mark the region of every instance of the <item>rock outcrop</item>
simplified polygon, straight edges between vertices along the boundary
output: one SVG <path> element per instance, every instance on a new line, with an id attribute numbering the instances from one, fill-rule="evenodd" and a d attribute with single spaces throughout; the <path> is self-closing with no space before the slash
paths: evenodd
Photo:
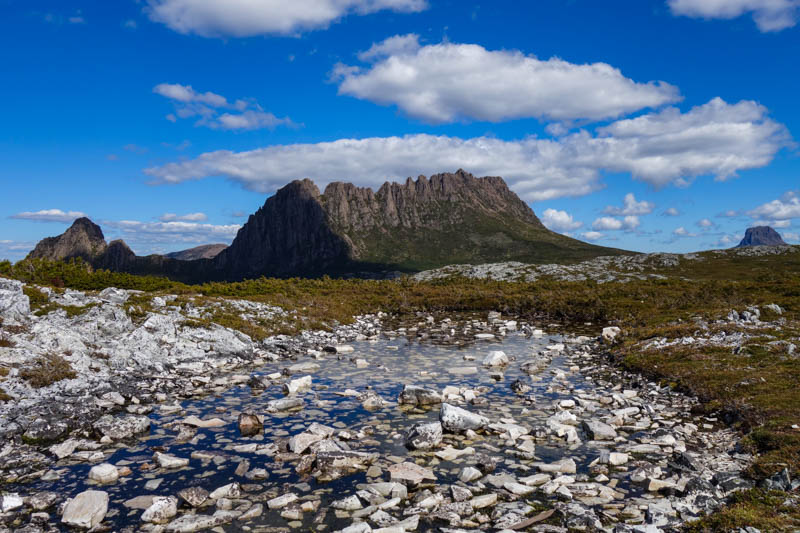
<path id="1" fill-rule="evenodd" d="M 737 247 L 760 246 L 774 246 L 787 245 L 779 234 L 772 228 L 768 226 L 758 226 L 756 227 L 748 228 L 744 237 Z"/>

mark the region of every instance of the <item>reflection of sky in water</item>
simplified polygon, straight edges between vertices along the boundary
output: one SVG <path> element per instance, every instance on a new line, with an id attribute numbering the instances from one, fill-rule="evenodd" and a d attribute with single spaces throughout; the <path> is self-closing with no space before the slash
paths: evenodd
<path id="1" fill-rule="evenodd" d="M 465 406 L 495 421 L 508 417 L 527 427 L 543 424 L 550 413 L 540 409 L 512 393 L 509 385 L 519 378 L 533 387 L 530 393 L 549 406 L 559 394 L 546 392 L 552 384 L 552 369 L 568 367 L 563 357 L 555 357 L 550 366 L 533 377 L 519 371 L 519 366 L 557 338 L 528 339 L 513 333 L 502 341 L 476 343 L 466 347 L 457 348 L 408 341 L 404 338 L 354 343 L 355 352 L 340 357 L 328 354 L 317 363 L 322 367 L 313 373 L 313 391 L 301 394 L 307 405 L 302 411 L 279 414 L 266 413 L 266 404 L 271 400 L 284 397 L 281 385 L 274 385 L 263 392 L 253 391 L 245 385 L 233 388 L 220 395 L 182 402 L 185 412 L 167 416 L 151 413 L 151 435 L 128 448 L 121 448 L 105 460 L 110 463 L 130 466 L 134 473 L 114 484 L 102 486 L 110 495 L 109 521 L 116 527 L 139 524 L 140 510 L 127 510 L 121 502 L 140 495 L 172 495 L 189 486 L 199 485 L 209 491 L 234 481 L 261 484 L 260 490 L 247 494 L 248 499 L 271 490 L 268 496 L 254 498 L 262 502 L 290 490 L 302 498 L 315 493 L 322 498 L 322 508 L 332 500 L 355 493 L 357 484 L 368 480 L 363 472 L 328 483 L 317 484 L 311 476 L 302 478 L 295 473 L 293 463 L 276 463 L 267 456 L 235 452 L 230 446 L 255 442 L 266 443 L 301 432 L 314 421 L 340 429 L 360 429 L 369 424 L 375 431 L 366 442 L 349 444 L 358 451 L 378 451 L 383 455 L 378 464 L 383 468 L 382 480 L 388 480 L 387 457 L 425 456 L 405 449 L 402 433 L 413 424 L 438 418 L 438 407 L 429 411 L 400 409 L 395 403 L 404 383 L 434 387 L 441 391 L 446 386 L 485 387 L 489 391 L 481 395 L 489 401 L 477 407 Z M 142 463 L 151 462 L 155 447 L 172 455 L 188 458 L 193 451 L 204 450 L 219 453 L 221 458 L 208 463 L 192 459 L 188 468 L 172 472 L 156 469 L 148 472 L 140 469 Z M 70 496 L 91 487 L 86 481 L 91 464 L 62 466 L 62 479 L 55 482 L 37 482 L 33 487 L 38 490 L 54 490 Z M 161 427 L 190 415 L 206 418 L 219 417 L 229 423 L 225 427 L 198 430 L 197 443 L 175 444 L 176 430 Z M 428 455 L 425 463 L 437 473 L 439 483 L 453 482 L 462 467 L 475 461 L 469 455 L 453 462 L 442 462 Z M 240 437 L 236 420 L 242 410 L 266 415 L 264 435 Z M 375 412 L 366 411 L 356 399 L 339 395 L 347 389 L 363 392 L 369 386 L 391 404 Z M 499 381 L 491 376 L 497 372 L 481 368 L 481 360 L 492 349 L 502 349 L 513 360 Z M 519 466 L 531 463 L 500 452 L 488 452 L 501 459 L 497 472 L 511 472 L 521 477 L 536 472 Z M 250 469 L 264 468 L 270 473 L 266 481 L 251 481 L 234 473 L 241 457 L 250 461 Z M 277 511 L 269 511 L 265 506 L 264 516 L 246 524 L 225 525 L 225 531 L 236 531 L 243 525 L 287 525 Z M 566 449 L 552 442 L 536 444 L 536 457 L 549 463 L 562 457 Z M 469 444 L 482 453 L 484 443 L 503 449 L 505 445 L 499 437 L 491 436 Z M 573 449 L 565 452 L 573 458 L 583 452 L 590 454 L 584 463 L 579 462 L 579 473 L 597 455 L 597 451 Z M 267 374 L 280 371 L 296 361 L 284 361 L 265 366 L 259 373 Z M 348 525 L 349 521 L 337 520 L 330 511 L 326 521 L 333 527 Z M 368 368 L 359 369 L 349 360 L 356 357 L 369 361 Z M 144 484 L 154 479 L 163 479 L 157 489 L 148 490 Z M 477 373 L 464 374 L 455 370 L 464 367 L 478 367 Z M 453 436 L 444 439 L 457 448 L 466 447 Z M 590 386 L 578 375 L 569 378 L 584 388 Z M 303 525 L 310 525 L 316 513 L 305 513 Z M 314 403 L 321 400 L 329 405 L 318 408 Z M 22 493 L 29 493 L 31 487 L 18 487 Z M 312 360 L 303 356 L 298 362 Z M 213 507 L 201 512 L 213 513 Z"/>

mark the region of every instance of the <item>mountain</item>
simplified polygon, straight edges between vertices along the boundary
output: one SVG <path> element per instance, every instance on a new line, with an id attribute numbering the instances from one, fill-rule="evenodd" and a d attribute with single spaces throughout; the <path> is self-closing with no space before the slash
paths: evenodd
<path id="1" fill-rule="evenodd" d="M 595 246 L 548 230 L 528 205 L 509 189 L 503 179 L 498 177 L 477 178 L 460 170 L 398 183 L 385 183 L 376 191 L 341 182 L 330 183 L 322 193 L 310 179 L 293 181 L 277 191 L 243 226 L 230 246 L 209 245 L 167 255 L 136 256 L 122 240 L 106 244 L 100 228 L 87 219 L 78 219 L 64 235 L 43 240 L 29 256 L 53 259 L 83 257 L 95 267 L 141 274 L 161 274 L 182 281 L 237 280 L 269 276 L 275 277 L 332 275 L 337 276 L 365 275 L 390 271 L 414 272 L 458 263 L 476 264 L 511 261 L 527 263 L 573 263 L 599 256 L 630 254 L 620 250 Z"/>
<path id="2" fill-rule="evenodd" d="M 743 239 L 737 247 L 760 246 L 774 246 L 787 245 L 779 234 L 772 228 L 768 226 L 758 226 L 756 227 L 748 228 Z"/>
<path id="3" fill-rule="evenodd" d="M 207 244 L 184 250 L 165 254 L 165 257 L 173 259 L 188 261 L 200 259 L 210 259 L 215 257 L 228 246 L 224 244 Z"/>
<path id="4" fill-rule="evenodd" d="M 66 260 L 74 258 L 81 258 L 91 263 L 106 252 L 108 247 L 101 228 L 88 218 L 77 218 L 68 230 L 60 236 L 46 238 L 39 242 L 28 257 L 35 258 L 43 258 L 53 260 Z"/>
<path id="5" fill-rule="evenodd" d="M 544 227 L 531 208 L 509 189 L 503 179 L 498 177 L 477 178 L 459 169 L 455 174 L 448 173 L 408 180 L 403 184 L 385 182 L 376 192 L 347 183 L 335 182 L 328 185 L 322 194 L 311 180 L 294 181 L 276 192 L 241 228 L 232 244 L 215 258 L 216 269 L 228 279 L 250 278 L 266 273 L 276 276 L 338 274 L 393 270 L 412 272 L 458 263 L 480 264 L 489 262 L 516 261 L 529 263 L 574 262 L 602 255 L 618 255 L 622 251 L 592 245 L 555 233 Z"/>

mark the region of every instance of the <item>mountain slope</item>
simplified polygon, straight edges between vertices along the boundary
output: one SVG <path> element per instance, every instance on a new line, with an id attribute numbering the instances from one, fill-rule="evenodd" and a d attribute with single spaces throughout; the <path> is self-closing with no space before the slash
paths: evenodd
<path id="1" fill-rule="evenodd" d="M 332 182 L 322 194 L 311 180 L 295 181 L 282 188 L 249 219 L 230 246 L 215 258 L 216 270 L 227 279 L 241 279 L 265 274 L 281 276 L 348 273 L 386 270 L 417 271 L 455 263 L 481 263 L 513 260 L 530 263 L 578 261 L 602 255 L 615 255 L 626 252 L 592 245 L 555 233 L 545 228 L 530 208 L 498 177 L 477 178 L 463 171 L 407 180 L 405 184 L 385 183 L 377 192 L 346 183 Z"/>

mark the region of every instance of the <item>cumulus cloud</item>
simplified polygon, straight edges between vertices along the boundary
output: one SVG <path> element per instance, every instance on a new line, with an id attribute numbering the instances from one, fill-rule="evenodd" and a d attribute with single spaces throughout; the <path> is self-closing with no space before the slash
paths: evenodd
<path id="1" fill-rule="evenodd" d="M 628 193 L 624 198 L 623 203 L 624 203 L 623 207 L 608 206 L 604 209 L 604 213 L 617 216 L 630 215 L 640 216 L 650 214 L 655 208 L 655 204 L 645 201 L 637 201 L 633 193 Z"/>
<path id="2" fill-rule="evenodd" d="M 796 218 L 800 218 L 800 195 L 794 191 L 788 191 L 779 198 L 761 205 L 747 213 L 750 217 L 771 220 L 788 220 Z"/>
<path id="3" fill-rule="evenodd" d="M 662 216 L 673 217 L 680 216 L 681 212 L 676 208 L 672 207 L 666 209 L 662 212 Z"/>
<path id="4" fill-rule="evenodd" d="M 75 219 L 88 216 L 85 213 L 77 211 L 63 211 L 59 209 L 47 209 L 34 212 L 26 211 L 11 216 L 10 218 L 15 219 L 36 221 L 43 222 L 49 222 L 72 223 Z"/>
<path id="5" fill-rule="evenodd" d="M 720 181 L 735 176 L 737 171 L 765 166 L 790 139 L 784 126 L 768 119 L 765 107 L 746 101 L 731 105 L 718 98 L 684 113 L 670 109 L 629 120 L 621 120 L 599 129 L 597 136 L 583 130 L 558 139 L 527 138 L 511 141 L 488 137 L 466 139 L 421 134 L 398 137 L 347 139 L 311 144 L 276 145 L 244 152 L 218 151 L 205 153 L 194 159 L 144 169 L 155 183 L 176 183 L 216 176 L 229 178 L 254 191 L 271 192 L 288 181 L 308 177 L 323 186 L 331 181 L 346 180 L 364 186 L 377 186 L 386 180 L 400 180 L 423 173 L 451 171 L 462 167 L 476 175 L 496 175 L 504 177 L 515 192 L 528 201 L 538 201 L 567 196 L 581 196 L 598 189 L 602 172 L 629 173 L 635 178 L 657 187 L 673 184 L 685 187 L 697 176 L 712 175 Z"/>
<path id="6" fill-rule="evenodd" d="M 691 237 L 695 237 L 698 235 L 697 234 L 689 232 L 685 227 L 682 226 L 677 228 L 672 232 L 673 236 L 678 237 L 676 238 Z"/>
<path id="7" fill-rule="evenodd" d="M 626 230 L 630 231 L 640 227 L 640 221 L 638 216 L 630 215 L 621 219 L 607 216 L 598 218 L 593 222 L 592 227 L 595 230 L 604 230 L 609 231 Z"/>
<path id="8" fill-rule="evenodd" d="M 701 228 L 705 230 L 710 229 L 708 228 L 712 228 L 716 225 L 708 218 L 704 218 L 696 222 L 696 225 Z"/>
<path id="9" fill-rule="evenodd" d="M 716 216 L 720 218 L 733 218 L 741 216 L 743 214 L 739 211 L 735 210 L 727 210 L 717 215 Z"/>
<path id="10" fill-rule="evenodd" d="M 176 84 L 162 83 L 154 87 L 153 92 L 171 100 L 175 106 L 175 113 L 168 114 L 166 118 L 171 122 L 175 122 L 179 119 L 196 118 L 195 125 L 224 130 L 242 130 L 273 129 L 279 126 L 293 127 L 298 126 L 288 117 L 280 118 L 273 114 L 264 110 L 254 99 L 240 99 L 230 103 L 224 96 L 211 92 L 202 93 L 194 90 L 191 86 Z"/>
<path id="11" fill-rule="evenodd" d="M 201 212 L 196 212 L 183 215 L 179 215 L 172 213 L 166 213 L 159 217 L 159 220 L 163 222 L 179 221 L 196 222 L 205 222 L 208 218 L 206 214 Z"/>
<path id="12" fill-rule="evenodd" d="M 556 58 L 541 60 L 518 51 L 488 50 L 479 45 L 447 43 L 420 46 L 417 35 L 393 36 L 359 55 L 360 59 L 373 63 L 364 68 L 339 64 L 334 69 L 331 77 L 339 82 L 339 93 L 385 105 L 395 105 L 410 116 L 431 123 L 447 123 L 462 120 L 477 120 L 495 122 L 523 118 L 534 118 L 559 121 L 579 119 L 598 120 L 618 117 L 645 108 L 653 108 L 681 100 L 678 88 L 663 82 L 638 83 L 626 77 L 616 68 L 604 63 L 575 64 Z"/>
<path id="13" fill-rule="evenodd" d="M 548 228 L 557 232 L 568 232 L 573 231 L 583 226 L 582 222 L 574 220 L 572 215 L 564 211 L 549 208 L 544 210 L 541 219 L 542 223 Z"/>
<path id="14" fill-rule="evenodd" d="M 796 242 L 800 241 L 800 234 L 795 232 L 784 232 L 782 235 L 785 241 L 790 242 Z"/>
<path id="15" fill-rule="evenodd" d="M 604 237 L 604 234 L 600 232 L 594 231 L 589 231 L 581 234 L 581 235 L 585 240 L 590 241 L 596 241 Z"/>
<path id="16" fill-rule="evenodd" d="M 363 15 L 385 10 L 404 13 L 418 12 L 427 8 L 427 0 L 294 0 L 290 2 L 281 0 L 147 0 L 146 14 L 154 21 L 164 24 L 174 31 L 185 34 L 195 34 L 205 37 L 245 37 L 270 34 L 289 35 L 308 30 L 323 28 L 349 14 Z"/>
<path id="17" fill-rule="evenodd" d="M 715 19 L 732 19 L 745 14 L 751 14 L 758 28 L 763 32 L 770 32 L 779 31 L 796 25 L 800 1 L 796 0 L 667 0 L 673 14 L 696 18 Z"/>

